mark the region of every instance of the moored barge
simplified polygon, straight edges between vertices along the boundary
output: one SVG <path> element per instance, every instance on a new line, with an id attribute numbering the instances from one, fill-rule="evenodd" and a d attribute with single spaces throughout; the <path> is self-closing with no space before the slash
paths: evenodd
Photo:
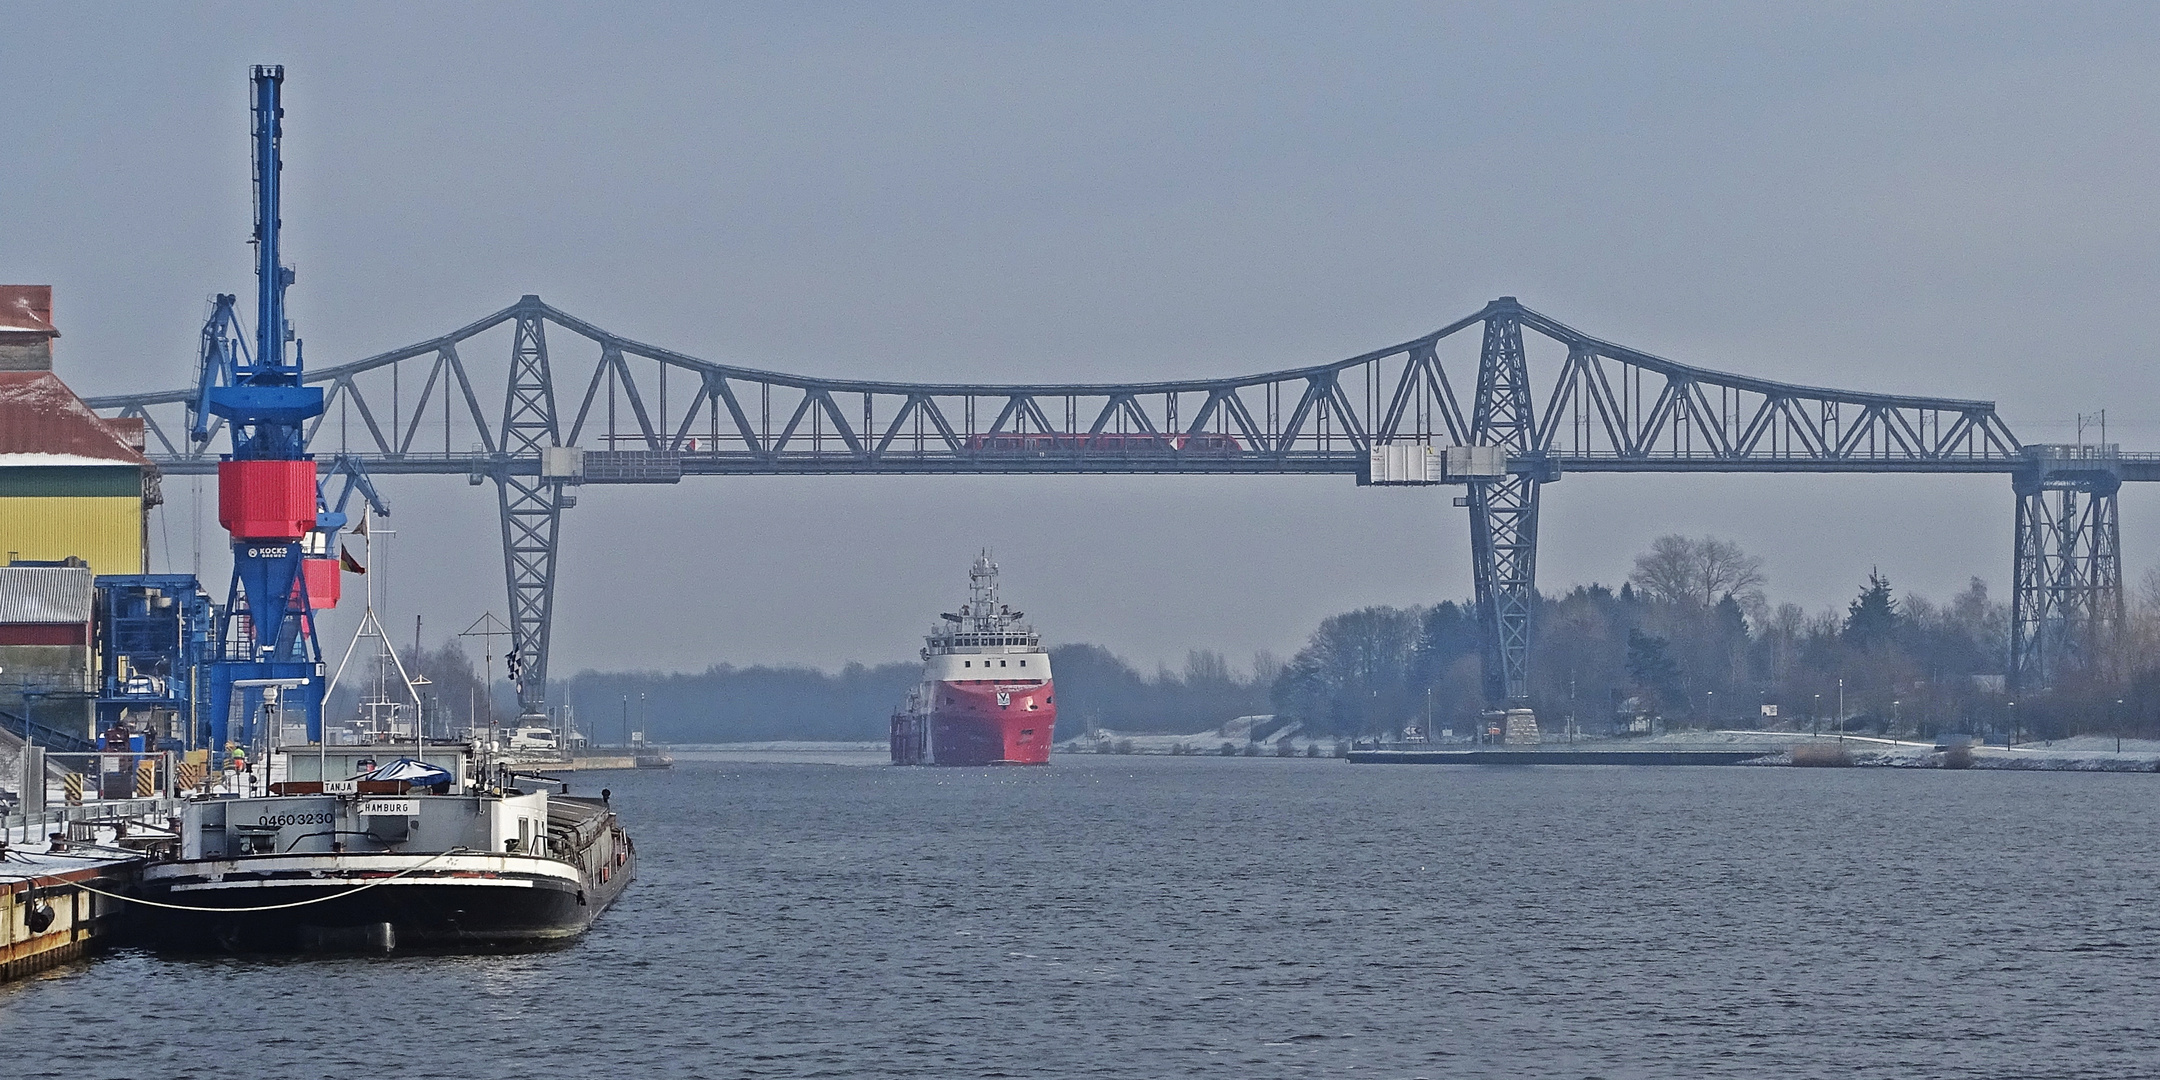
<path id="1" fill-rule="evenodd" d="M 214 795 L 184 803 L 177 856 L 146 865 L 137 886 L 148 943 L 181 951 L 257 952 L 516 948 L 566 941 L 582 933 L 635 876 L 635 848 L 605 797 L 593 800 L 520 787 L 547 778 L 522 776 L 500 766 L 474 765 L 462 747 L 453 747 L 453 769 L 402 757 L 351 780 L 287 780 L 265 795 Z M 326 765 L 368 748 L 341 746 L 288 754 L 288 765 Z"/>

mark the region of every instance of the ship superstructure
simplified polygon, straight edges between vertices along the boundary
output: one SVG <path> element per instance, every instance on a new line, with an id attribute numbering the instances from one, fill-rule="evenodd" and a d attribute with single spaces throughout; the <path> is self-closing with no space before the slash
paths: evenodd
<path id="1" fill-rule="evenodd" d="M 999 598 L 997 565 L 985 550 L 969 570 L 969 597 L 957 611 L 942 614 L 925 639 L 923 676 L 891 723 L 891 753 L 894 764 L 929 765 L 1046 764 L 1051 745 L 1056 711 L 1050 659 L 1033 627 Z"/>

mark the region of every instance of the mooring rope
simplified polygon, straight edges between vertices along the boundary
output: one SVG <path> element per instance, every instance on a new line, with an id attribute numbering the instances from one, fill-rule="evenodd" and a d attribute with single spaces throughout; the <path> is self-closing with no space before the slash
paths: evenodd
<path id="1" fill-rule="evenodd" d="M 439 853 L 416 865 L 386 877 L 335 894 L 278 904 L 231 907 L 187 905 L 148 900 L 94 888 L 83 883 L 69 881 L 56 875 L 17 875 L 18 879 L 33 881 L 43 878 L 61 882 L 94 894 L 145 906 L 171 910 L 206 913 L 250 913 L 296 908 L 343 898 L 392 882 L 416 872 L 443 858 L 458 854 L 482 854 L 468 848 L 458 847 Z"/>

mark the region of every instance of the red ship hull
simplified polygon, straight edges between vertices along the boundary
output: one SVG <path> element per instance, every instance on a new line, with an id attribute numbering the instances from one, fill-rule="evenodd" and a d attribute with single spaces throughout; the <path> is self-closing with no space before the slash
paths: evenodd
<path id="1" fill-rule="evenodd" d="M 944 682 L 935 684 L 935 697 L 926 712 L 894 714 L 891 724 L 891 751 L 894 764 L 979 765 L 1010 764 L 1040 765 L 1047 763 L 1055 721 L 1054 687 L 1050 682 L 1017 685 L 986 680 L 977 682 Z"/>

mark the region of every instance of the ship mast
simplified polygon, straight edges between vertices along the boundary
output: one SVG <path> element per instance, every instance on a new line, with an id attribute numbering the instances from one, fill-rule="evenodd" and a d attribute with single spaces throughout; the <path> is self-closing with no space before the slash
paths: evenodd
<path id="1" fill-rule="evenodd" d="M 978 555 L 969 572 L 969 605 L 962 611 L 970 617 L 971 632 L 978 634 L 1000 633 L 1006 620 L 998 610 L 998 566 L 991 558 L 986 548 Z"/>
<path id="2" fill-rule="evenodd" d="M 379 735 L 395 735 L 395 705 L 388 695 L 388 671 L 394 668 L 414 703 L 413 736 L 416 745 L 424 741 L 420 696 L 413 677 L 407 672 L 373 606 L 374 576 L 371 572 L 362 578 L 366 584 L 365 601 L 362 619 L 336 671 L 324 691 L 325 699 L 342 679 L 362 639 L 376 640 L 374 697 L 360 703 L 370 727 Z M 394 535 L 395 531 L 372 528 L 364 506 L 362 526 L 356 534 L 365 538 L 371 571 L 381 566 L 372 549 L 377 535 Z M 382 712 L 387 708 L 390 714 L 387 725 Z"/>
<path id="3" fill-rule="evenodd" d="M 969 603 L 960 609 L 961 620 L 947 620 L 960 622 L 965 633 L 977 636 L 978 643 L 987 643 L 985 637 L 1028 633 L 1027 629 L 1019 625 L 1025 613 L 1013 611 L 999 601 L 998 566 L 988 549 L 983 549 L 969 571 Z"/>

